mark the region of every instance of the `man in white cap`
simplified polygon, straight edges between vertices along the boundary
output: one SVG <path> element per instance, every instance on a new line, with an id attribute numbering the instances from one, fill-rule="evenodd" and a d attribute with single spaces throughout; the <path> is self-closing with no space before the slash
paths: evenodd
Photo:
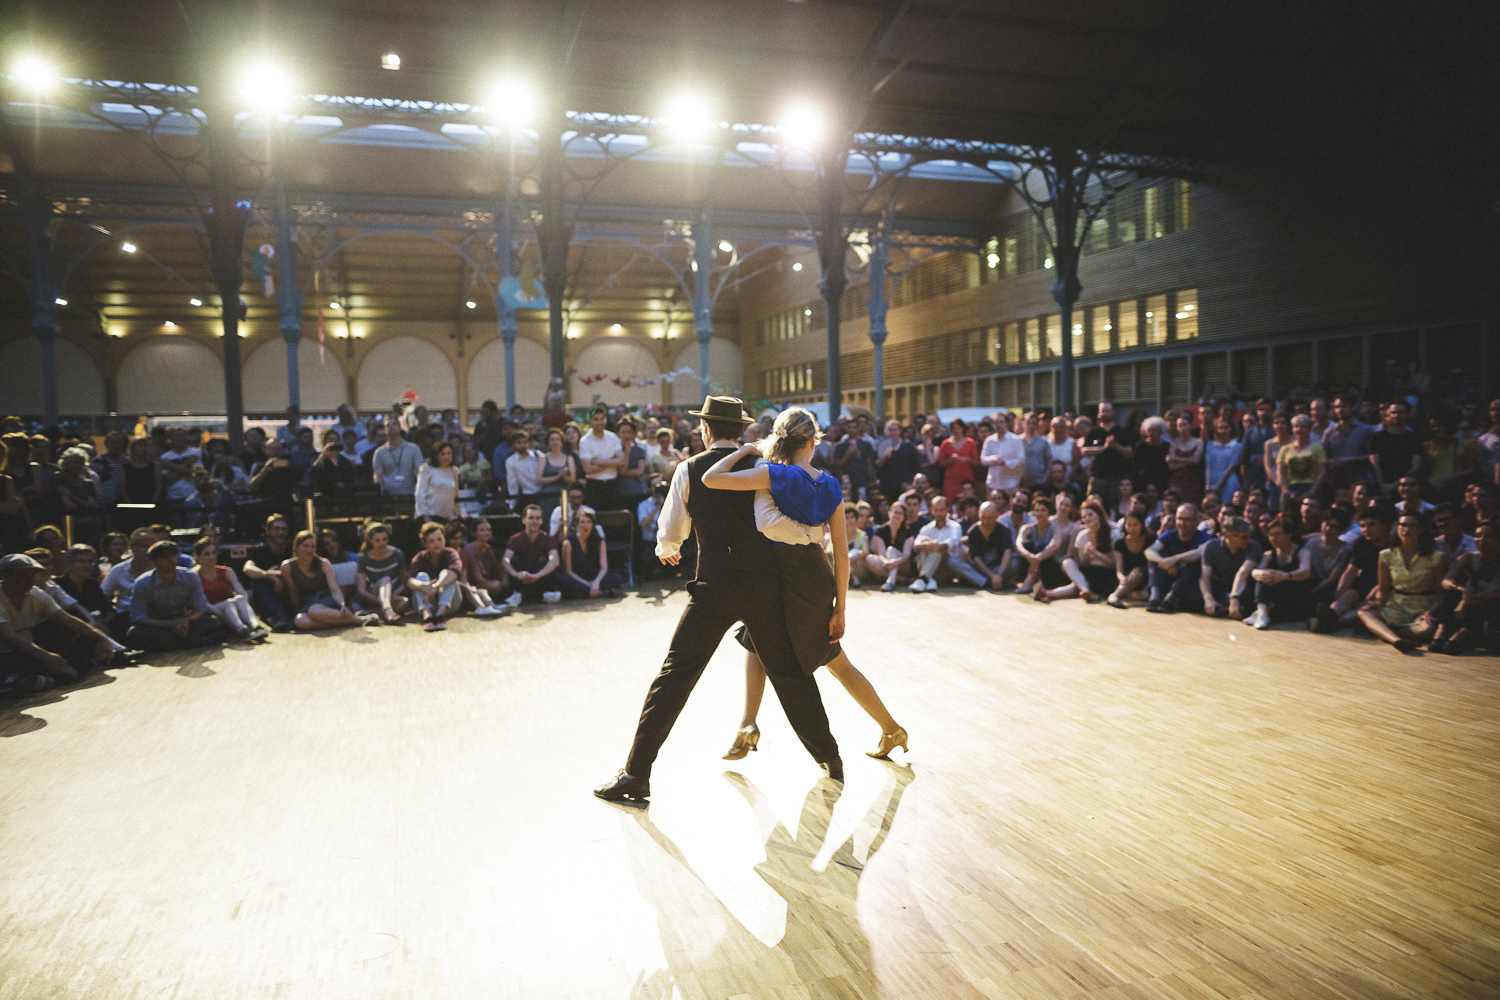
<path id="1" fill-rule="evenodd" d="M 16 553 L 0 558 L 0 697 L 32 693 L 63 683 L 75 682 L 94 668 L 109 664 L 116 652 L 106 632 L 68 613 L 34 583 L 43 573 L 42 565 L 28 555 Z"/>

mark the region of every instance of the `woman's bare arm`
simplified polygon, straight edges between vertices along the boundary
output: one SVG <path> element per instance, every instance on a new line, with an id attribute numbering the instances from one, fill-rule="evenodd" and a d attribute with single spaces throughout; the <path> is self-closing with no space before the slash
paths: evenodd
<path id="1" fill-rule="evenodd" d="M 702 481 L 704 486 L 717 489 L 748 491 L 770 488 L 770 478 L 768 468 L 760 467 L 738 471 L 731 471 L 734 465 L 748 454 L 760 454 L 759 449 L 753 444 L 745 444 L 735 451 L 728 454 L 713 465 L 704 475 Z"/>

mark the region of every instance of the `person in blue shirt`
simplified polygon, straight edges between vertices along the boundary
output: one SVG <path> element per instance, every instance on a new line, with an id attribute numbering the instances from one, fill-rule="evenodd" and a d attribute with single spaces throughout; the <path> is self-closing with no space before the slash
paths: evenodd
<path id="1" fill-rule="evenodd" d="M 1146 552 L 1146 558 L 1151 565 L 1147 611 L 1160 614 L 1183 609 L 1183 602 L 1192 600 L 1190 595 L 1199 585 L 1199 566 L 1203 548 L 1211 538 L 1210 532 L 1199 528 L 1201 517 L 1196 505 L 1183 503 L 1175 511 L 1176 531 L 1163 531 Z"/>
<path id="2" fill-rule="evenodd" d="M 869 680 L 855 668 L 841 648 L 849 577 L 847 529 L 843 512 L 843 492 L 838 479 L 811 464 L 820 433 L 814 415 L 801 407 L 791 407 L 778 417 L 766 442 L 745 444 L 719 461 L 704 474 L 702 484 L 712 489 L 757 490 L 755 509 L 757 528 L 775 543 L 787 632 L 805 675 L 824 665 L 881 727 L 881 740 L 869 756 L 884 760 L 897 745 L 906 751 L 907 734 L 889 714 Z M 735 741 L 723 759 L 739 760 L 757 747 L 759 732 L 756 721 L 766 679 L 765 670 L 743 629 L 738 638 L 747 649 L 745 710 Z M 766 456 L 751 469 L 732 471 L 735 464 L 751 453 Z M 825 531 L 831 539 L 833 565 L 822 548 Z"/>

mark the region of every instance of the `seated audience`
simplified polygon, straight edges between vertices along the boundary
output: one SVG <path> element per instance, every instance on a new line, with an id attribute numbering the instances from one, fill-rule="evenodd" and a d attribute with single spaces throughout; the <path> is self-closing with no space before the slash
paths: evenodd
<path id="1" fill-rule="evenodd" d="M 1441 584 L 1451 600 L 1445 601 L 1439 614 L 1440 629 L 1428 647 L 1433 651 L 1457 655 L 1474 645 L 1483 643 L 1493 652 L 1500 643 L 1500 527 L 1486 520 L 1475 529 L 1476 551 L 1458 556 Z"/>
<path id="2" fill-rule="evenodd" d="M 1322 603 L 1331 606 L 1337 599 L 1341 579 L 1349 563 L 1352 547 L 1341 538 L 1351 519 L 1347 508 L 1335 507 L 1323 514 L 1319 527 L 1319 533 L 1305 540 L 1302 547 L 1308 554 L 1310 572 L 1310 600 L 1314 615 Z M 1314 617 L 1309 621 L 1309 627 L 1317 630 Z"/>
<path id="3" fill-rule="evenodd" d="M 135 581 L 130 603 L 131 625 L 126 638 L 128 645 L 149 652 L 163 652 L 194 648 L 219 643 L 224 639 L 224 630 L 218 618 L 211 612 L 199 577 L 178 565 L 179 549 L 174 542 L 157 540 L 147 552 L 154 568 Z"/>
<path id="4" fill-rule="evenodd" d="M 1058 557 L 1072 537 L 1055 518 L 1057 507 L 1051 498 L 1039 494 L 1032 501 L 1032 522 L 1023 526 L 1015 542 L 1015 550 L 1029 567 L 1020 588 L 1031 594 L 1034 599 L 1043 600 L 1038 595 L 1050 589 L 1067 586 L 1069 580 Z"/>
<path id="5" fill-rule="evenodd" d="M 1402 511 L 1397 518 L 1396 543 L 1380 552 L 1376 593 L 1359 611 L 1359 619 L 1374 635 L 1403 653 L 1410 652 L 1435 633 L 1437 626 L 1432 614 L 1443 593 L 1441 584 L 1448 570 L 1447 560 L 1424 530 L 1424 525 L 1419 515 L 1412 511 Z"/>
<path id="6" fill-rule="evenodd" d="M 557 544 L 552 535 L 541 532 L 542 512 L 540 507 L 534 504 L 528 506 L 523 513 L 523 530 L 515 534 L 507 541 L 502 563 L 513 580 L 514 590 L 508 602 L 513 606 L 520 604 L 524 598 L 539 598 L 550 604 L 561 599 L 560 583 L 555 575 L 561 563 Z"/>
<path id="7" fill-rule="evenodd" d="M 885 592 L 893 592 L 900 575 L 910 574 L 910 561 L 915 542 L 916 529 L 913 521 L 909 520 L 908 507 L 902 503 L 891 505 L 886 524 L 877 529 L 871 542 L 871 549 L 866 558 L 867 567 L 875 576 L 883 576 L 885 580 L 880 589 Z"/>
<path id="8" fill-rule="evenodd" d="M 1174 511 L 1175 530 L 1160 534 L 1146 552 L 1147 561 L 1152 564 L 1149 580 L 1148 612 L 1165 613 L 1183 609 L 1184 596 L 1191 603 L 1201 604 L 1199 565 L 1204 547 L 1211 536 L 1200 527 L 1201 519 L 1197 508 L 1190 504 L 1179 504 Z M 1199 594 L 1197 601 L 1186 595 Z"/>
<path id="9" fill-rule="evenodd" d="M 311 464 L 309 471 L 309 480 L 313 490 L 319 495 L 336 498 L 346 498 L 353 495 L 361 484 L 361 470 L 359 464 L 344 453 L 342 435 L 336 430 L 331 428 L 324 433 L 322 450 Z"/>
<path id="10" fill-rule="evenodd" d="M 380 614 L 386 623 L 393 625 L 408 608 L 409 602 L 403 593 L 406 589 L 407 561 L 402 551 L 390 544 L 390 527 L 384 523 L 372 522 L 366 526 L 361 554 L 356 565 L 356 594 L 361 610 Z"/>
<path id="11" fill-rule="evenodd" d="M 961 526 L 949 517 L 949 499 L 942 494 L 937 494 L 929 501 L 932 520 L 918 530 L 914 546 L 917 574 L 909 588 L 913 592 L 938 590 L 936 576 L 945 563 L 958 565 L 963 536 Z M 955 420 L 954 424 L 961 429 L 963 422 Z"/>
<path id="12" fill-rule="evenodd" d="M 251 603 L 262 617 L 270 622 L 273 632 L 289 632 L 293 626 L 294 607 L 291 603 L 281 567 L 293 554 L 288 542 L 291 524 L 282 514 L 272 514 L 266 519 L 263 543 L 250 551 L 243 569 L 244 575 L 251 580 Z"/>
<path id="13" fill-rule="evenodd" d="M 192 570 L 197 574 L 210 610 L 217 616 L 231 635 L 243 642 L 264 640 L 270 633 L 261 623 L 251 608 L 247 595 L 234 570 L 218 563 L 219 547 L 214 538 L 202 537 L 194 545 L 195 563 Z"/>
<path id="14" fill-rule="evenodd" d="M 564 595 L 570 598 L 596 598 L 606 594 L 613 597 L 621 579 L 620 574 L 609 570 L 608 554 L 603 537 L 594 524 L 595 512 L 586 505 L 579 508 L 575 529 L 569 532 L 561 547 L 561 570 L 559 581 Z"/>
<path id="15" fill-rule="evenodd" d="M 472 591 L 477 616 L 492 617 L 502 614 L 510 591 L 509 578 L 491 544 L 494 529 L 488 520 L 481 518 L 475 521 L 473 528 L 473 540 L 462 549 L 462 556 L 466 583 Z"/>
<path id="16" fill-rule="evenodd" d="M 318 541 L 314 531 L 304 530 L 297 533 L 291 546 L 292 556 L 281 563 L 280 571 L 290 606 L 295 609 L 294 625 L 299 629 L 308 630 L 377 623 L 379 619 L 375 615 L 359 616 L 349 607 L 329 561 L 318 554 Z"/>
<path id="17" fill-rule="evenodd" d="M 1255 612 L 1243 620 L 1246 625 L 1263 630 L 1274 624 L 1297 620 L 1306 620 L 1313 605 L 1312 586 L 1311 552 L 1307 546 L 1300 546 L 1285 516 L 1273 519 L 1268 528 L 1269 546 L 1262 555 L 1258 566 L 1251 571 L 1254 587 Z"/>
<path id="18" fill-rule="evenodd" d="M 252 470 L 250 481 L 251 490 L 256 496 L 287 508 L 294 502 L 299 476 L 285 453 L 285 444 L 278 439 L 265 442 L 265 460 Z"/>
<path id="19" fill-rule="evenodd" d="M 1042 591 L 1041 599 L 1044 603 L 1053 599 L 1078 596 L 1091 604 L 1101 599 L 1099 595 L 1113 593 L 1117 583 L 1112 531 L 1102 500 L 1094 496 L 1082 508 L 1080 529 L 1074 533 L 1070 548 L 1060 563 L 1071 582 L 1066 586 Z"/>
<path id="20" fill-rule="evenodd" d="M 416 492 L 419 469 L 424 462 L 421 447 L 404 439 L 400 422 L 393 417 L 386 422 L 386 443 L 378 447 L 373 453 L 372 472 L 374 482 L 385 495 L 413 497 Z"/>
<path id="21" fill-rule="evenodd" d="M 869 551 L 869 535 L 859 527 L 860 515 L 857 503 L 846 503 L 844 509 L 849 571 L 849 586 L 857 588 L 868 573 L 867 558 Z"/>
<path id="22" fill-rule="evenodd" d="M 63 610 L 53 599 L 35 585 L 45 572 L 40 562 L 22 552 L 0 557 L 0 697 L 12 697 L 35 693 L 62 683 L 74 683 L 93 669 L 109 665 L 117 653 L 114 645 L 102 630 Z"/>
<path id="23" fill-rule="evenodd" d="M 1460 509 L 1452 504 L 1447 503 L 1437 506 L 1432 512 L 1431 519 L 1437 529 L 1436 546 L 1449 560 L 1450 566 L 1460 556 L 1477 551 L 1475 539 L 1464 532 L 1464 521 Z"/>
<path id="24" fill-rule="evenodd" d="M 421 617 L 424 631 L 432 632 L 445 630 L 447 619 L 462 610 L 463 598 L 458 584 L 463 574 L 462 559 L 458 552 L 448 546 L 443 524 L 428 521 L 422 525 L 419 535 L 423 548 L 412 559 L 408 567 L 407 584 L 415 608 Z"/>
<path id="25" fill-rule="evenodd" d="M 1155 536 L 1147 530 L 1143 510 L 1131 507 L 1120 521 L 1121 536 L 1112 545 L 1117 585 L 1106 600 L 1112 607 L 1124 609 L 1126 600 L 1136 596 L 1144 597 L 1149 579 L 1150 564 L 1145 552 L 1155 541 Z"/>

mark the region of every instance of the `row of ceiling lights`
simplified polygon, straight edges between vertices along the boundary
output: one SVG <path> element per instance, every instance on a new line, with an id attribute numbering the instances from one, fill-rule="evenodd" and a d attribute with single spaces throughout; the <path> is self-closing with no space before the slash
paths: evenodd
<path id="1" fill-rule="evenodd" d="M 267 56 L 244 62 L 234 79 L 236 93 L 251 109 L 272 114 L 289 107 L 298 95 L 295 77 L 281 64 Z M 533 124 L 542 110 L 541 94 L 531 82 L 522 76 L 508 75 L 492 79 L 481 88 L 486 112 L 498 123 L 513 128 Z M 683 140 L 699 137 L 723 125 L 711 98 L 704 92 L 683 89 L 670 95 L 663 103 L 659 120 Z M 777 137 L 793 147 L 808 147 L 818 142 L 825 130 L 824 116 L 815 103 L 798 99 L 786 103 L 776 127 Z M 38 54 L 26 54 L 16 59 L 11 68 L 11 77 L 24 87 L 38 94 L 50 90 L 62 80 L 57 66 Z M 402 61 L 397 53 L 386 53 L 381 64 L 386 70 L 400 70 Z"/>

